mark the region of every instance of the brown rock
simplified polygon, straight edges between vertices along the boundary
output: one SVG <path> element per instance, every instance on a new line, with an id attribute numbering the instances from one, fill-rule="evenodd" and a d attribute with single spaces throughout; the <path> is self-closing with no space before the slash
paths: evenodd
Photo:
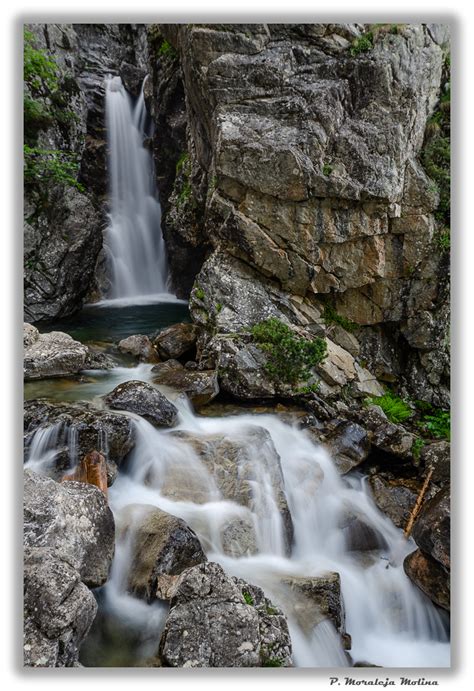
<path id="1" fill-rule="evenodd" d="M 154 340 L 153 344 L 163 359 L 178 358 L 189 352 L 195 347 L 198 333 L 198 329 L 195 324 L 185 323 L 181 323 L 169 327 L 160 332 Z"/>
<path id="2" fill-rule="evenodd" d="M 405 572 L 414 583 L 437 605 L 449 611 L 450 607 L 450 577 L 448 572 L 434 559 L 419 549 L 406 556 L 404 563 L 404 568 Z"/>
<path id="3" fill-rule="evenodd" d="M 62 481 L 76 481 L 91 484 L 97 486 L 107 497 L 108 476 L 106 460 L 104 456 L 97 451 L 91 451 L 82 459 L 74 472 L 63 477 Z"/>

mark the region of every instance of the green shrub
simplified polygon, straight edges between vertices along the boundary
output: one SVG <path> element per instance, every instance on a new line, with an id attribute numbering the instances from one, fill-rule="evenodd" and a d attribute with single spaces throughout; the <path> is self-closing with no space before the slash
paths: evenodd
<path id="1" fill-rule="evenodd" d="M 34 43 L 34 34 L 25 28 L 24 33 L 24 60 L 23 71 L 24 83 L 30 90 L 33 95 L 43 96 L 47 96 L 58 89 L 59 85 L 59 68 L 55 60 L 44 50 L 35 48 Z"/>
<path id="2" fill-rule="evenodd" d="M 189 160 L 189 156 L 188 152 L 183 152 L 180 156 L 176 164 L 176 174 L 180 174 L 179 173 L 186 164 L 187 164 Z"/>
<path id="3" fill-rule="evenodd" d="M 246 603 L 247 604 L 252 606 L 254 605 L 254 601 L 252 596 L 248 591 L 244 590 L 243 589 L 242 594 Z"/>
<path id="4" fill-rule="evenodd" d="M 171 44 L 165 39 L 164 39 L 161 44 L 158 50 L 158 55 L 159 55 L 163 57 L 170 57 L 168 58 L 174 59 L 177 55 L 176 51 L 175 50 Z"/>
<path id="5" fill-rule="evenodd" d="M 205 294 L 202 288 L 198 286 L 196 286 L 194 290 L 194 294 L 196 298 L 202 301 L 205 298 Z"/>
<path id="6" fill-rule="evenodd" d="M 414 460 L 415 458 L 415 462 L 420 460 L 421 449 L 422 450 L 426 443 L 422 438 L 418 437 L 414 440 L 411 450 Z"/>
<path id="7" fill-rule="evenodd" d="M 323 166 L 322 171 L 324 176 L 328 177 L 331 173 L 333 169 L 331 165 L 327 163 L 326 162 Z"/>
<path id="8" fill-rule="evenodd" d="M 26 185 L 32 184 L 38 182 L 42 183 L 52 181 L 74 187 L 80 191 L 84 191 L 84 187 L 77 181 L 77 175 L 79 168 L 78 156 L 70 152 L 34 148 L 24 145 L 24 180 Z"/>
<path id="9" fill-rule="evenodd" d="M 444 228 L 438 233 L 437 238 L 437 244 L 441 251 L 446 252 L 450 251 L 450 228 Z"/>
<path id="10" fill-rule="evenodd" d="M 433 408 L 431 412 L 424 415 L 418 425 L 422 431 L 434 438 L 450 441 L 450 413 L 451 412 Z"/>
<path id="11" fill-rule="evenodd" d="M 270 658 L 264 658 L 262 662 L 262 666 L 265 667 L 283 667 L 283 662 L 284 661 L 279 658 L 274 658 L 268 657 Z"/>
<path id="12" fill-rule="evenodd" d="M 383 396 L 377 397 L 369 397 L 367 400 L 368 404 L 380 406 L 387 417 L 392 422 L 397 424 L 406 420 L 412 416 L 413 412 L 409 405 L 402 399 L 391 392 L 386 392 Z"/>
<path id="13" fill-rule="evenodd" d="M 334 324 L 338 324 L 346 330 L 350 332 L 354 331 L 358 325 L 350 320 L 338 314 L 336 310 L 330 304 L 326 304 L 324 308 L 323 315 L 323 319 L 326 325 Z"/>
<path id="14" fill-rule="evenodd" d="M 255 325 L 251 330 L 254 341 L 267 356 L 268 360 L 265 366 L 265 370 L 274 380 L 294 384 L 299 381 L 307 381 L 311 375 L 310 369 L 323 360 L 326 354 L 326 342 L 319 337 L 312 340 L 296 336 L 288 326 L 276 318 L 270 318 Z"/>
<path id="15" fill-rule="evenodd" d="M 351 56 L 355 56 L 363 52 L 367 52 L 373 49 L 373 33 L 370 31 L 360 36 L 354 40 L 350 49 Z"/>

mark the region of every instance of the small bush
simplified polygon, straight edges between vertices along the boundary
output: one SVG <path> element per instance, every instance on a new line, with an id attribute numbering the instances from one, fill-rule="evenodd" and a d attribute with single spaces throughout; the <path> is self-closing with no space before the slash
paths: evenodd
<path id="1" fill-rule="evenodd" d="M 311 368 L 323 360 L 326 354 L 326 343 L 324 339 L 318 338 L 311 340 L 296 336 L 288 326 L 276 318 L 271 318 L 255 325 L 251 331 L 254 340 L 258 346 L 268 357 L 268 361 L 265 367 L 266 372 L 275 380 L 291 384 L 301 381 L 307 381 L 311 375 Z"/>
<path id="2" fill-rule="evenodd" d="M 361 36 L 354 40 L 350 49 L 351 56 L 355 56 L 363 52 L 367 52 L 373 49 L 373 33 L 369 31 L 365 34 Z"/>
<path id="3" fill-rule="evenodd" d="M 324 308 L 323 315 L 323 319 L 326 325 L 338 324 L 342 327 L 347 331 L 351 332 L 355 330 L 358 325 L 350 320 L 338 314 L 336 310 L 331 305 L 327 304 Z"/>
<path id="4" fill-rule="evenodd" d="M 254 601 L 252 596 L 248 591 L 244 590 L 243 592 L 242 590 L 242 594 L 246 603 L 247 604 L 252 606 L 254 605 Z"/>
<path id="5" fill-rule="evenodd" d="M 421 450 L 422 450 L 426 443 L 422 438 L 419 437 L 414 440 L 411 450 L 414 459 L 418 462 L 420 459 Z"/>
<path id="6" fill-rule="evenodd" d="M 331 165 L 327 163 L 326 162 L 323 166 L 322 171 L 324 176 L 329 177 L 333 169 Z"/>
<path id="7" fill-rule="evenodd" d="M 198 286 L 196 286 L 194 290 L 194 296 L 198 299 L 202 301 L 205 297 L 205 294 L 202 288 Z"/>
<path id="8" fill-rule="evenodd" d="M 409 405 L 402 399 L 391 392 L 388 392 L 380 397 L 371 397 L 367 399 L 368 404 L 380 406 L 387 417 L 392 422 L 397 424 L 406 420 L 412 416 L 413 412 Z"/>
<path id="9" fill-rule="evenodd" d="M 176 51 L 175 50 L 171 44 L 165 39 L 164 39 L 161 44 L 158 50 L 158 54 L 163 57 L 168 57 L 172 59 L 174 59 L 177 55 Z"/>
<path id="10" fill-rule="evenodd" d="M 283 667 L 283 662 L 284 661 L 279 658 L 274 658 L 268 657 L 270 658 L 265 658 L 262 662 L 262 666 L 265 667 Z"/>
<path id="11" fill-rule="evenodd" d="M 41 183 L 52 181 L 74 187 L 80 191 L 84 191 L 84 187 L 77 181 L 77 175 L 79 168 L 78 156 L 72 153 L 58 150 L 51 150 L 34 148 L 24 145 L 24 179 L 26 185 L 39 182 Z"/>

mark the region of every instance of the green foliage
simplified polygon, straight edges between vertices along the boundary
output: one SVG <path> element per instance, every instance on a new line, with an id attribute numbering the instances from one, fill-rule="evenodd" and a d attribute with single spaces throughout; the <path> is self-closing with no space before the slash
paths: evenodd
<path id="1" fill-rule="evenodd" d="M 253 606 L 254 606 L 254 601 L 252 596 L 248 591 L 244 590 L 243 589 L 242 594 L 246 603 L 247 604 Z"/>
<path id="2" fill-rule="evenodd" d="M 262 660 L 262 667 L 283 667 L 283 662 L 284 661 L 279 658 L 273 658 L 269 657 Z"/>
<path id="3" fill-rule="evenodd" d="M 409 405 L 402 399 L 388 390 L 383 396 L 377 397 L 370 397 L 366 399 L 368 404 L 380 406 L 387 417 L 390 421 L 397 424 L 403 422 L 412 416 L 413 412 Z"/>
<path id="4" fill-rule="evenodd" d="M 322 171 L 324 176 L 328 177 L 331 173 L 333 169 L 331 165 L 327 163 L 326 162 L 323 166 Z"/>
<path id="5" fill-rule="evenodd" d="M 279 614 L 279 610 L 271 606 L 267 605 L 266 608 L 266 613 L 269 615 L 277 615 Z"/>
<path id="6" fill-rule="evenodd" d="M 367 52 L 373 49 L 373 35 L 372 30 L 360 36 L 354 40 L 350 49 L 351 56 L 355 56 L 363 52 Z"/>
<path id="7" fill-rule="evenodd" d="M 205 294 L 202 288 L 198 286 L 196 286 L 194 290 L 194 296 L 198 299 L 200 300 L 204 300 L 205 296 Z"/>
<path id="8" fill-rule="evenodd" d="M 165 39 L 164 39 L 161 44 L 158 50 L 158 55 L 164 57 L 168 57 L 172 59 L 176 58 L 177 54 L 175 50 L 171 44 Z"/>
<path id="9" fill-rule="evenodd" d="M 217 313 L 220 313 L 223 307 L 222 303 L 218 302 L 215 307 Z"/>
<path id="10" fill-rule="evenodd" d="M 34 148 L 24 145 L 24 179 L 26 185 L 38 182 L 43 182 L 52 181 L 74 187 L 80 191 L 84 191 L 84 187 L 77 181 L 77 176 L 79 164 L 77 155 L 63 151 Z"/>
<path id="11" fill-rule="evenodd" d="M 183 152 L 180 156 L 176 164 L 176 174 L 180 174 L 179 173 L 186 164 L 187 164 L 189 160 L 189 156 L 188 152 Z"/>
<path id="12" fill-rule="evenodd" d="M 297 388 L 297 393 L 305 395 L 306 394 L 315 393 L 319 392 L 320 384 L 321 383 L 317 382 L 312 383 L 312 384 Z"/>
<path id="13" fill-rule="evenodd" d="M 343 327 L 347 331 L 352 332 L 356 329 L 358 325 L 350 320 L 338 314 L 336 310 L 330 304 L 326 304 L 324 308 L 323 315 L 323 319 L 326 325 L 334 324 L 338 324 Z"/>
<path id="14" fill-rule="evenodd" d="M 437 235 L 437 243 L 440 250 L 444 252 L 450 252 L 450 228 L 443 228 Z"/>
<path id="15" fill-rule="evenodd" d="M 420 460 L 420 456 L 422 448 L 424 447 L 426 443 L 424 439 L 417 437 L 414 441 L 412 445 L 411 451 L 414 459 L 418 462 Z"/>
<path id="16" fill-rule="evenodd" d="M 34 48 L 34 37 L 33 33 L 25 29 L 24 32 L 24 82 L 28 87 L 33 95 L 47 96 L 58 89 L 59 85 L 59 69 L 56 61 L 43 50 Z"/>
<path id="17" fill-rule="evenodd" d="M 423 432 L 437 439 L 442 439 L 450 441 L 450 412 L 440 409 L 432 408 L 430 413 L 424 415 L 418 425 Z"/>
<path id="18" fill-rule="evenodd" d="M 311 340 L 296 336 L 288 326 L 276 318 L 270 318 L 253 326 L 251 332 L 254 340 L 258 346 L 268 357 L 268 361 L 265 366 L 266 372 L 276 381 L 294 384 L 299 381 L 307 381 L 311 375 L 310 369 L 323 360 L 326 354 L 326 343 L 324 339 L 318 338 Z"/>

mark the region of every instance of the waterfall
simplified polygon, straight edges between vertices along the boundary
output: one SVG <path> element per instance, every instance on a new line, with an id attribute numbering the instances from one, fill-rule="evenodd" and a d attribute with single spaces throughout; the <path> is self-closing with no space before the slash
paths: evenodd
<path id="1" fill-rule="evenodd" d="M 106 121 L 107 125 L 110 209 L 106 234 L 106 249 L 110 271 L 110 289 L 107 302 L 137 303 L 151 301 L 169 301 L 173 296 L 169 295 L 166 255 L 161 229 L 161 209 L 156 194 L 151 153 L 144 145 L 147 117 L 143 89 L 135 105 L 125 89 L 120 77 L 108 77 L 106 84 Z"/>

